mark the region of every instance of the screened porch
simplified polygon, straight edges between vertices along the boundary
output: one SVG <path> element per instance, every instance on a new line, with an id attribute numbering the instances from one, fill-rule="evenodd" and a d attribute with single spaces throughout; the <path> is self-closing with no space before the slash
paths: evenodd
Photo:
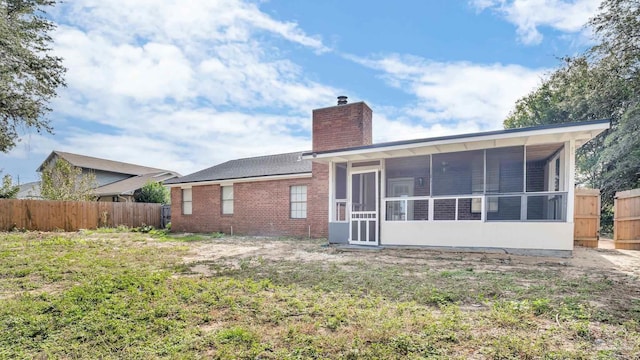
<path id="1" fill-rule="evenodd" d="M 383 220 L 392 221 L 566 221 L 567 195 L 565 187 L 564 143 L 527 146 L 519 146 L 409 157 L 385 159 L 384 176 Z"/>

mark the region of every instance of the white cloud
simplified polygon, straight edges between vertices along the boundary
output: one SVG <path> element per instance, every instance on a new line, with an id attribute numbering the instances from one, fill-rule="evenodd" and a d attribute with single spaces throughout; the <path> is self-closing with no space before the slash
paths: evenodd
<path id="1" fill-rule="evenodd" d="M 285 22 L 276 20 L 261 11 L 255 3 L 239 0 L 165 0 L 160 3 L 156 0 L 112 0 L 108 1 L 98 0 L 78 0 L 64 4 L 64 10 L 54 9 L 57 14 L 63 13 L 64 20 L 90 32 L 106 36 L 120 42 L 132 42 L 143 39 L 156 42 L 178 42 L 182 44 L 197 44 L 202 41 L 227 41 L 246 42 L 258 31 L 270 32 L 287 40 L 320 52 L 330 51 L 319 37 L 305 34 L 295 22 Z M 188 50 L 203 51 L 196 46 Z"/>
<path id="2" fill-rule="evenodd" d="M 234 158 L 310 149 L 310 109 L 334 104 L 335 96 L 346 92 L 308 78 L 303 68 L 279 52 L 283 41 L 317 54 L 329 50 L 318 37 L 306 34 L 296 23 L 277 20 L 262 12 L 256 4 L 238 0 L 167 0 L 159 3 L 155 0 L 75 0 L 58 5 L 52 14 L 60 25 L 54 34 L 56 52 L 66 60 L 68 86 L 53 103 L 56 137 L 34 137 L 8 155 L 13 159 L 33 157 L 37 153 L 38 163 L 54 149 L 175 170 L 185 174 Z M 542 70 L 533 70 L 515 65 L 432 62 L 418 57 L 389 55 L 371 58 L 348 57 L 353 61 L 378 71 L 387 83 L 414 97 L 407 105 L 387 106 L 371 103 L 374 112 L 374 138 L 376 142 L 444 135 L 498 128 L 515 101 L 538 84 Z"/>
<path id="3" fill-rule="evenodd" d="M 575 0 L 571 1 L 563 0 L 471 0 L 470 4 L 481 11 L 488 9 L 494 11 L 516 26 L 519 39 L 525 44 L 539 44 L 543 39 L 543 35 L 539 32 L 539 27 L 549 27 L 567 33 L 574 33 L 581 32 L 588 19 L 595 15 L 601 0 Z"/>
<path id="4" fill-rule="evenodd" d="M 418 57 L 393 54 L 374 58 L 361 58 L 350 56 L 352 60 L 382 72 L 381 77 L 394 86 L 415 96 L 416 102 L 396 113 L 418 119 L 421 123 L 429 124 L 429 130 L 437 134 L 452 133 L 460 130 L 469 129 L 461 132 L 472 132 L 479 129 L 496 129 L 502 127 L 502 122 L 506 117 L 517 99 L 527 94 L 539 84 L 546 69 L 531 69 L 516 65 L 492 64 L 487 65 L 464 62 L 433 62 Z"/>
<path id="5" fill-rule="evenodd" d="M 67 68 L 67 86 L 53 104 L 56 135 L 52 140 L 29 142 L 11 152 L 8 157 L 44 156 L 54 149 L 175 170 L 186 174 L 232 158 L 309 149 L 310 109 L 330 104 L 341 91 L 308 79 L 298 65 L 279 54 L 278 47 L 283 40 L 318 54 L 329 51 L 318 36 L 307 35 L 296 23 L 277 20 L 262 12 L 255 3 L 239 0 L 177 0 L 158 2 L 154 0 L 77 0 L 60 4 L 51 13 L 59 25 L 54 34 L 56 54 L 63 57 Z"/>
<path id="6" fill-rule="evenodd" d="M 473 121 L 461 121 L 453 123 L 425 123 L 415 122 L 394 118 L 391 120 L 387 114 L 383 113 L 376 113 L 373 128 L 373 138 L 374 142 L 382 142 L 412 139 L 429 138 L 455 134 L 470 133 L 481 131 L 479 124 Z"/>

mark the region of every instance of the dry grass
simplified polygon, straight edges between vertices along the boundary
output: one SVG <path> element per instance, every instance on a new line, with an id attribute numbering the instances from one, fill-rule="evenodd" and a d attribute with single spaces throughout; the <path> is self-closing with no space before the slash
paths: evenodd
<path id="1" fill-rule="evenodd" d="M 501 359 L 544 358 L 634 358 L 640 354 L 640 286 L 633 272 L 613 266 L 588 267 L 580 256 L 613 257 L 615 253 L 586 252 L 572 260 L 518 257 L 492 254 L 445 253 L 416 250 L 393 250 L 346 252 L 322 246 L 322 241 L 205 236 L 180 237 L 104 231 L 66 234 L 28 233 L 0 233 L 0 335 L 0 358 L 62 357 L 67 358 L 177 357 L 182 358 L 405 358 L 409 357 Z"/>

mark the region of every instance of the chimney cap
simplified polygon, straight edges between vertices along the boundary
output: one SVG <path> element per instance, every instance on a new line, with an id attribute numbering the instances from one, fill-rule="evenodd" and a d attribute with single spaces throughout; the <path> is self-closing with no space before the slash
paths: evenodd
<path id="1" fill-rule="evenodd" d="M 343 95 L 337 97 L 337 105 L 344 105 L 348 103 L 348 100 L 347 102 L 348 97 Z"/>

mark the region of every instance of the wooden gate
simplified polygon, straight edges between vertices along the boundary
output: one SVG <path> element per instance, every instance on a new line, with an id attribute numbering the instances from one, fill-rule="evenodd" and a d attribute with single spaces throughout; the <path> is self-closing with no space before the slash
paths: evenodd
<path id="1" fill-rule="evenodd" d="M 640 188 L 616 193 L 614 203 L 614 243 L 616 249 L 640 250 Z"/>
<path id="2" fill-rule="evenodd" d="M 575 188 L 575 195 L 574 218 L 574 246 L 581 246 L 594 248 L 598 247 L 600 223 L 600 210 L 601 206 L 600 197 L 600 190 L 596 189 L 587 189 Z"/>

